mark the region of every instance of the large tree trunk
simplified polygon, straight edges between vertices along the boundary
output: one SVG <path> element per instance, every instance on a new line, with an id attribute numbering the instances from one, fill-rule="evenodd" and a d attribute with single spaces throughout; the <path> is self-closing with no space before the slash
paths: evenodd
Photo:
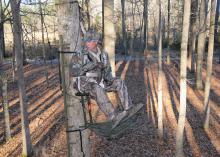
<path id="1" fill-rule="evenodd" d="M 89 134 L 87 129 L 82 132 L 82 149 L 81 147 L 80 132 L 76 131 L 77 132 L 68 132 L 68 131 L 80 129 L 80 126 L 85 126 L 85 123 L 83 114 L 83 110 L 82 106 L 80 102 L 80 97 L 74 95 L 77 91 L 70 87 L 71 82 L 70 71 L 70 65 L 72 58 L 73 54 L 61 54 L 62 78 L 63 89 L 66 118 L 67 137 L 68 153 L 68 157 L 81 157 L 85 154 L 86 157 L 90 157 L 89 140 Z M 61 44 L 60 51 L 66 51 L 70 52 L 76 51 L 80 51 L 81 43 L 79 17 L 79 10 L 78 1 L 72 2 L 72 3 L 67 0 L 59 0 L 57 5 L 58 17 L 58 24 L 59 22 L 58 28 L 60 44 Z"/>
<path id="2" fill-rule="evenodd" d="M 5 54 L 5 50 L 4 35 L 4 29 L 3 22 L 4 24 L 3 19 L 4 21 L 3 16 L 3 11 L 2 4 L 2 0 L 0 0 L 0 62 L 4 61 L 3 60 L 4 54 Z"/>
<path id="3" fill-rule="evenodd" d="M 144 20 L 144 47 L 143 45 L 144 51 L 147 51 L 148 47 L 148 0 L 144 0 L 144 10 L 143 14 L 144 18 L 143 16 Z"/>
<path id="4" fill-rule="evenodd" d="M 188 66 L 191 72 L 194 73 L 195 71 L 195 54 L 196 42 L 197 36 L 198 30 L 197 32 L 198 16 L 197 17 L 198 9 L 198 0 L 193 0 L 192 2 L 191 11 L 192 9 L 191 20 L 191 38 L 190 42 L 188 62 Z"/>
<path id="5" fill-rule="evenodd" d="M 42 8 L 41 0 L 39 0 L 39 8 L 41 20 L 41 31 L 42 43 L 43 53 L 44 67 L 44 74 L 46 79 L 47 87 L 49 87 L 49 83 L 48 72 L 46 62 L 46 50 L 45 46 L 44 33 L 44 18 Z"/>
<path id="6" fill-rule="evenodd" d="M 202 81 L 202 70 L 203 60 L 203 56 L 205 51 L 206 37 L 206 21 L 207 17 L 206 13 L 207 9 L 207 0 L 201 0 L 200 8 L 199 21 L 199 34 L 198 38 L 197 53 L 197 58 L 196 79 L 196 85 L 197 89 L 201 89 L 203 88 Z"/>
<path id="7" fill-rule="evenodd" d="M 124 54 L 127 55 L 127 38 L 126 27 L 125 22 L 126 24 L 125 19 L 125 0 L 121 0 L 122 15 L 122 32 L 123 40 Z"/>
<path id="8" fill-rule="evenodd" d="M 11 137 L 10 123 L 9 108 L 8 109 L 9 105 L 8 100 L 7 83 L 7 77 L 2 75 L 2 79 L 1 77 L 2 83 L 2 89 L 3 105 L 4 114 L 5 126 L 5 133 L 6 141 L 8 141 Z"/>
<path id="9" fill-rule="evenodd" d="M 22 36 L 21 27 L 20 8 L 20 3 L 16 0 L 12 0 L 14 1 L 10 1 L 11 9 L 12 10 L 13 24 L 14 32 L 13 30 L 14 47 L 16 59 L 17 72 L 18 78 L 19 100 L 20 99 L 21 118 L 22 132 L 23 149 L 22 154 L 25 156 L 30 156 L 32 152 L 32 146 L 30 133 L 29 128 L 28 116 L 27 109 L 27 99 L 25 91 L 24 75 L 23 66 L 22 44 Z"/>
<path id="10" fill-rule="evenodd" d="M 170 0 L 168 0 L 168 19 L 167 24 L 168 22 L 167 27 L 167 42 L 168 40 L 167 47 L 167 64 L 170 64 Z"/>
<path id="11" fill-rule="evenodd" d="M 163 135 L 163 110 L 162 93 L 162 76 L 163 72 L 162 67 L 162 24 L 163 26 L 162 21 L 161 4 L 161 0 L 158 0 L 157 3 L 158 3 L 159 15 L 159 23 L 158 40 L 159 38 L 158 43 L 158 66 L 159 64 L 158 69 L 158 134 L 160 139 L 162 139 Z"/>
<path id="12" fill-rule="evenodd" d="M 214 47 L 214 41 L 215 23 L 215 16 L 216 10 L 215 12 L 216 6 L 216 0 L 212 0 L 211 2 L 211 6 L 210 23 L 209 40 L 208 50 L 207 65 L 206 79 L 205 88 L 205 96 L 204 103 L 205 113 L 205 117 L 204 128 L 208 129 L 209 125 L 209 118 L 210 112 L 209 97 L 211 84 L 212 68 L 213 59 Z"/>
<path id="13" fill-rule="evenodd" d="M 112 70 L 112 75 L 115 76 L 115 44 L 116 36 L 114 22 L 114 1 L 112 0 L 104 0 L 104 33 L 104 50 L 108 53 Z"/>
<path id="14" fill-rule="evenodd" d="M 186 83 L 187 77 L 187 52 L 188 40 L 189 26 L 190 20 L 191 4 L 191 0 L 185 0 L 184 3 L 183 25 L 182 33 L 181 50 L 180 72 L 180 105 L 178 122 L 178 126 L 176 136 L 176 156 L 179 157 L 183 157 L 183 137 L 186 113 L 186 101 L 187 85 L 187 81 Z"/>

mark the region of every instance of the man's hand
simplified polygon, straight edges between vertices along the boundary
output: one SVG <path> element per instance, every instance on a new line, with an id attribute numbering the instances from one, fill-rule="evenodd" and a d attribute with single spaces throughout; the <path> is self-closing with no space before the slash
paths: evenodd
<path id="1" fill-rule="evenodd" d="M 104 65 L 102 62 L 98 62 L 97 65 L 98 68 L 100 69 L 104 69 L 105 66 Z"/>

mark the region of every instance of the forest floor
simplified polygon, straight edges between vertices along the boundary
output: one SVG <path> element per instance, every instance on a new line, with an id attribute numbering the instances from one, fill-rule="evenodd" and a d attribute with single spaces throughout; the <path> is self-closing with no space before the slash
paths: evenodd
<path id="1" fill-rule="evenodd" d="M 108 140 L 91 132 L 91 147 L 92 157 L 170 157 L 174 156 L 175 150 L 175 137 L 176 133 L 179 108 L 179 65 L 174 54 L 172 62 L 169 66 L 163 61 L 163 106 L 164 128 L 164 141 L 158 140 L 157 131 L 157 78 L 158 74 L 157 69 L 157 57 L 156 52 L 151 52 L 144 56 L 139 54 L 135 56 L 117 60 L 116 65 L 116 75 L 125 81 L 128 87 L 129 93 L 134 103 L 142 103 L 146 104 L 144 109 L 140 113 L 137 118 L 137 125 L 125 132 L 120 138 L 112 140 Z M 58 67 L 56 63 L 48 65 L 49 73 L 49 88 L 47 86 L 44 75 L 44 66 L 32 63 L 25 66 L 25 77 L 26 89 L 28 100 L 28 108 L 31 134 L 34 150 L 35 157 L 64 157 L 67 153 L 64 112 L 63 98 L 59 83 Z M 210 126 L 210 130 L 204 130 L 202 126 L 204 93 L 195 89 L 195 82 L 194 75 L 189 73 L 187 82 L 188 86 L 187 93 L 187 111 L 184 138 L 184 152 L 186 157 L 215 157 L 220 156 L 220 66 L 215 62 L 213 68 L 213 72 L 210 102 L 211 107 Z M 13 138 L 6 142 L 4 140 L 4 117 L 2 105 L 0 107 L 0 157 L 13 157 L 20 156 L 22 151 L 21 142 L 21 124 L 18 93 L 18 89 L 15 83 L 9 80 L 9 104 L 11 127 Z M 11 66 L 7 64 L 4 67 L 11 77 Z M 205 63 L 203 69 L 203 84 L 205 81 Z M 97 106 L 93 108 L 97 110 Z"/>

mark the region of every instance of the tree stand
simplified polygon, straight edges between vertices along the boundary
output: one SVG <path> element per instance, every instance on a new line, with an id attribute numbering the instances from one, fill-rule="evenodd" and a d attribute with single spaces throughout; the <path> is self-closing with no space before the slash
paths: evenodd
<path id="1" fill-rule="evenodd" d="M 78 92 L 77 94 L 76 92 L 76 96 L 81 96 L 81 102 L 83 109 L 84 118 L 85 122 L 85 126 L 84 126 L 81 128 L 88 129 L 86 128 L 90 129 L 96 133 L 97 135 L 105 137 L 109 139 L 117 138 L 128 129 L 133 127 L 137 124 L 136 120 L 139 112 L 143 107 L 144 106 L 143 104 L 139 104 L 135 105 L 130 109 L 128 114 L 117 126 L 113 128 L 113 124 L 114 125 L 112 121 L 101 122 L 99 123 L 94 123 L 92 117 L 91 106 L 91 102 L 90 98 L 88 94 Z M 89 118 L 89 122 L 87 121 L 87 117 L 86 115 L 87 111 L 86 111 L 88 108 Z M 86 110 L 86 104 L 88 105 Z"/>

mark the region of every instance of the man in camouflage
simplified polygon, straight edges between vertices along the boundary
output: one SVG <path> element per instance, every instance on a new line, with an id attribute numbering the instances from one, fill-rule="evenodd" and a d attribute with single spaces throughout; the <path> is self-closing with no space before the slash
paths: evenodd
<path id="1" fill-rule="evenodd" d="M 112 77 L 111 69 L 109 60 L 108 55 L 106 52 L 100 50 L 98 46 L 99 39 L 98 35 L 94 32 L 91 31 L 86 33 L 85 38 L 83 49 L 81 66 L 76 70 L 76 68 L 72 71 L 78 71 L 78 76 L 75 83 L 75 88 L 80 92 L 90 94 L 91 98 L 95 99 L 98 105 L 102 112 L 106 115 L 108 119 L 114 122 L 114 125 L 117 125 L 120 121 L 122 119 L 127 115 L 128 111 L 132 106 L 132 104 L 128 94 L 127 88 L 123 80 L 116 78 Z M 109 99 L 106 92 L 111 91 L 116 92 L 118 96 L 120 101 L 120 105 L 123 109 L 123 112 L 117 113 Z"/>

